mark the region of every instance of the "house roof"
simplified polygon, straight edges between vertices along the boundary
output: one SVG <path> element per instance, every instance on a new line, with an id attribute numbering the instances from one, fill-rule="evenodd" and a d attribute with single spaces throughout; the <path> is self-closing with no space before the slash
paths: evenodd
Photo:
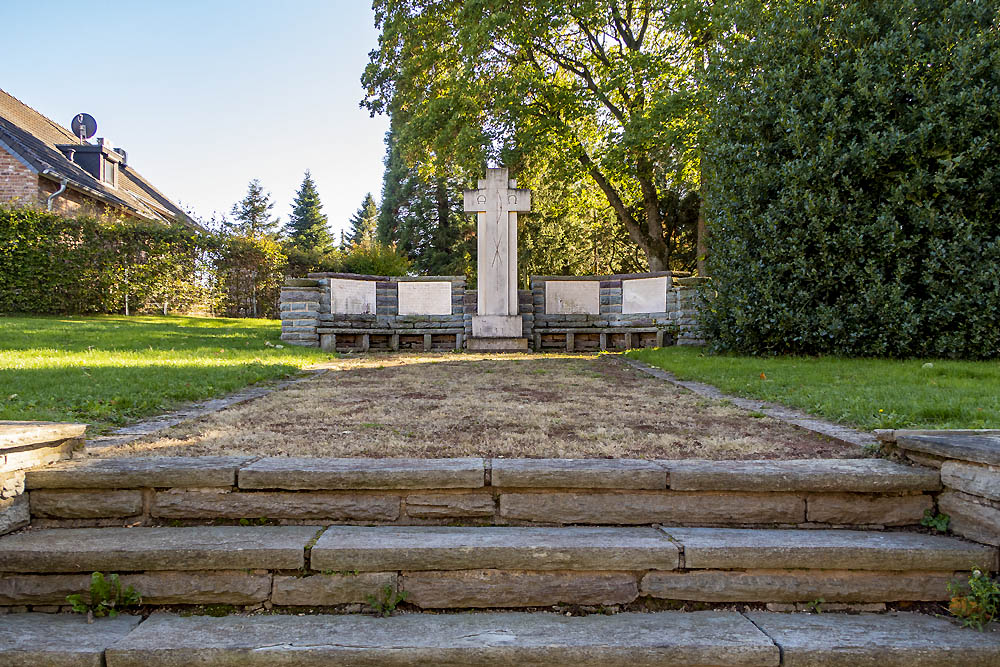
<path id="1" fill-rule="evenodd" d="M 24 162 L 30 169 L 51 180 L 59 181 L 66 179 L 68 187 L 82 192 L 115 207 L 122 207 L 139 216 L 169 222 L 178 221 L 200 229 L 180 208 L 153 186 L 129 165 L 119 164 L 117 188 L 110 187 L 70 160 L 56 146 L 60 144 L 77 144 L 81 141 L 68 129 L 54 122 L 4 91 L 0 89 L 0 146 L 6 147 Z"/>

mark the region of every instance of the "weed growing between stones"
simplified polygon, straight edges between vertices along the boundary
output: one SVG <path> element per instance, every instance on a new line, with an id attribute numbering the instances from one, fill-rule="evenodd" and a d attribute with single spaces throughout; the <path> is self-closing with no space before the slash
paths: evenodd
<path id="1" fill-rule="evenodd" d="M 930 509 L 926 509 L 920 523 L 923 526 L 929 528 L 936 532 L 944 533 L 948 531 L 950 519 L 948 515 L 941 513 L 936 514 Z"/>
<path id="2" fill-rule="evenodd" d="M 100 572 L 92 572 L 88 602 L 82 594 L 71 594 L 66 598 L 76 613 L 86 613 L 88 623 L 93 623 L 94 618 L 107 616 L 116 617 L 121 609 L 140 605 L 142 601 L 141 595 L 130 585 L 123 590 L 117 574 L 110 574 L 107 578 Z"/>
<path id="3" fill-rule="evenodd" d="M 408 596 L 408 591 L 395 591 L 391 585 L 387 585 L 378 595 L 368 595 L 366 599 L 368 603 L 374 610 L 376 615 L 380 617 L 387 617 L 392 615 L 399 604 L 405 601 Z"/>
<path id="4" fill-rule="evenodd" d="M 953 583 L 948 584 L 948 589 L 952 596 L 948 610 L 963 621 L 963 627 L 973 627 L 982 632 L 986 625 L 997 618 L 1000 613 L 1000 579 L 996 580 L 991 578 L 987 572 L 978 569 L 973 571 L 968 582 L 967 586 L 957 586 Z"/>

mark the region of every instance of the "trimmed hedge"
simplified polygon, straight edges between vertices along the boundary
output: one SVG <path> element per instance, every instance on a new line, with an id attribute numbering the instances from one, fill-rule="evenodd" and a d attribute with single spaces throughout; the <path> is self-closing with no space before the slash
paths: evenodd
<path id="1" fill-rule="evenodd" d="M 997 3 L 972 0 L 875 0 L 841 3 L 786 0 L 751 11 L 747 2 L 731 20 L 739 29 L 725 38 L 709 68 L 709 82 L 717 94 L 704 144 L 705 195 L 711 238 L 710 271 L 716 291 L 702 319 L 707 333 L 720 348 L 742 352 L 988 358 L 1000 356 L 1000 39 Z"/>

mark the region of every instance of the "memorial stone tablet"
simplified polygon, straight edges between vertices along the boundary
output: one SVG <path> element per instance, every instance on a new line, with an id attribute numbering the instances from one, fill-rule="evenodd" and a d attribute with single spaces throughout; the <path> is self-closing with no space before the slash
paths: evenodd
<path id="1" fill-rule="evenodd" d="M 428 282 L 416 281 L 399 281 L 398 286 L 398 315 L 452 315 L 452 287 L 451 282 L 439 281 Z"/>
<path id="2" fill-rule="evenodd" d="M 600 281 L 545 281 L 545 314 L 600 314 Z"/>
<path id="3" fill-rule="evenodd" d="M 376 282 L 372 280 L 361 280 L 330 278 L 331 304 L 331 314 L 368 314 L 376 312 Z"/>
<path id="4" fill-rule="evenodd" d="M 623 314 L 636 313 L 661 313 L 666 311 L 666 295 L 668 278 L 666 276 L 623 280 L 622 310 Z"/>

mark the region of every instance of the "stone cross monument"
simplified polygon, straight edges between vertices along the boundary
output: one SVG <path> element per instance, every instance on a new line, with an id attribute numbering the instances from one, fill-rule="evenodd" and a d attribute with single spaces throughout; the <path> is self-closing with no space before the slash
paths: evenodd
<path id="1" fill-rule="evenodd" d="M 522 341 L 522 323 L 518 305 L 517 272 L 517 212 L 530 212 L 531 192 L 527 189 L 517 189 L 515 180 L 508 179 L 508 168 L 489 168 L 485 178 L 478 181 L 478 189 L 464 191 L 464 211 L 477 213 L 478 285 L 478 314 L 472 318 L 472 337 L 470 349 L 487 349 L 515 348 L 526 349 L 526 339 Z M 506 340 L 508 344 L 501 344 L 498 339 Z M 484 344 L 484 338 L 493 340 Z"/>

